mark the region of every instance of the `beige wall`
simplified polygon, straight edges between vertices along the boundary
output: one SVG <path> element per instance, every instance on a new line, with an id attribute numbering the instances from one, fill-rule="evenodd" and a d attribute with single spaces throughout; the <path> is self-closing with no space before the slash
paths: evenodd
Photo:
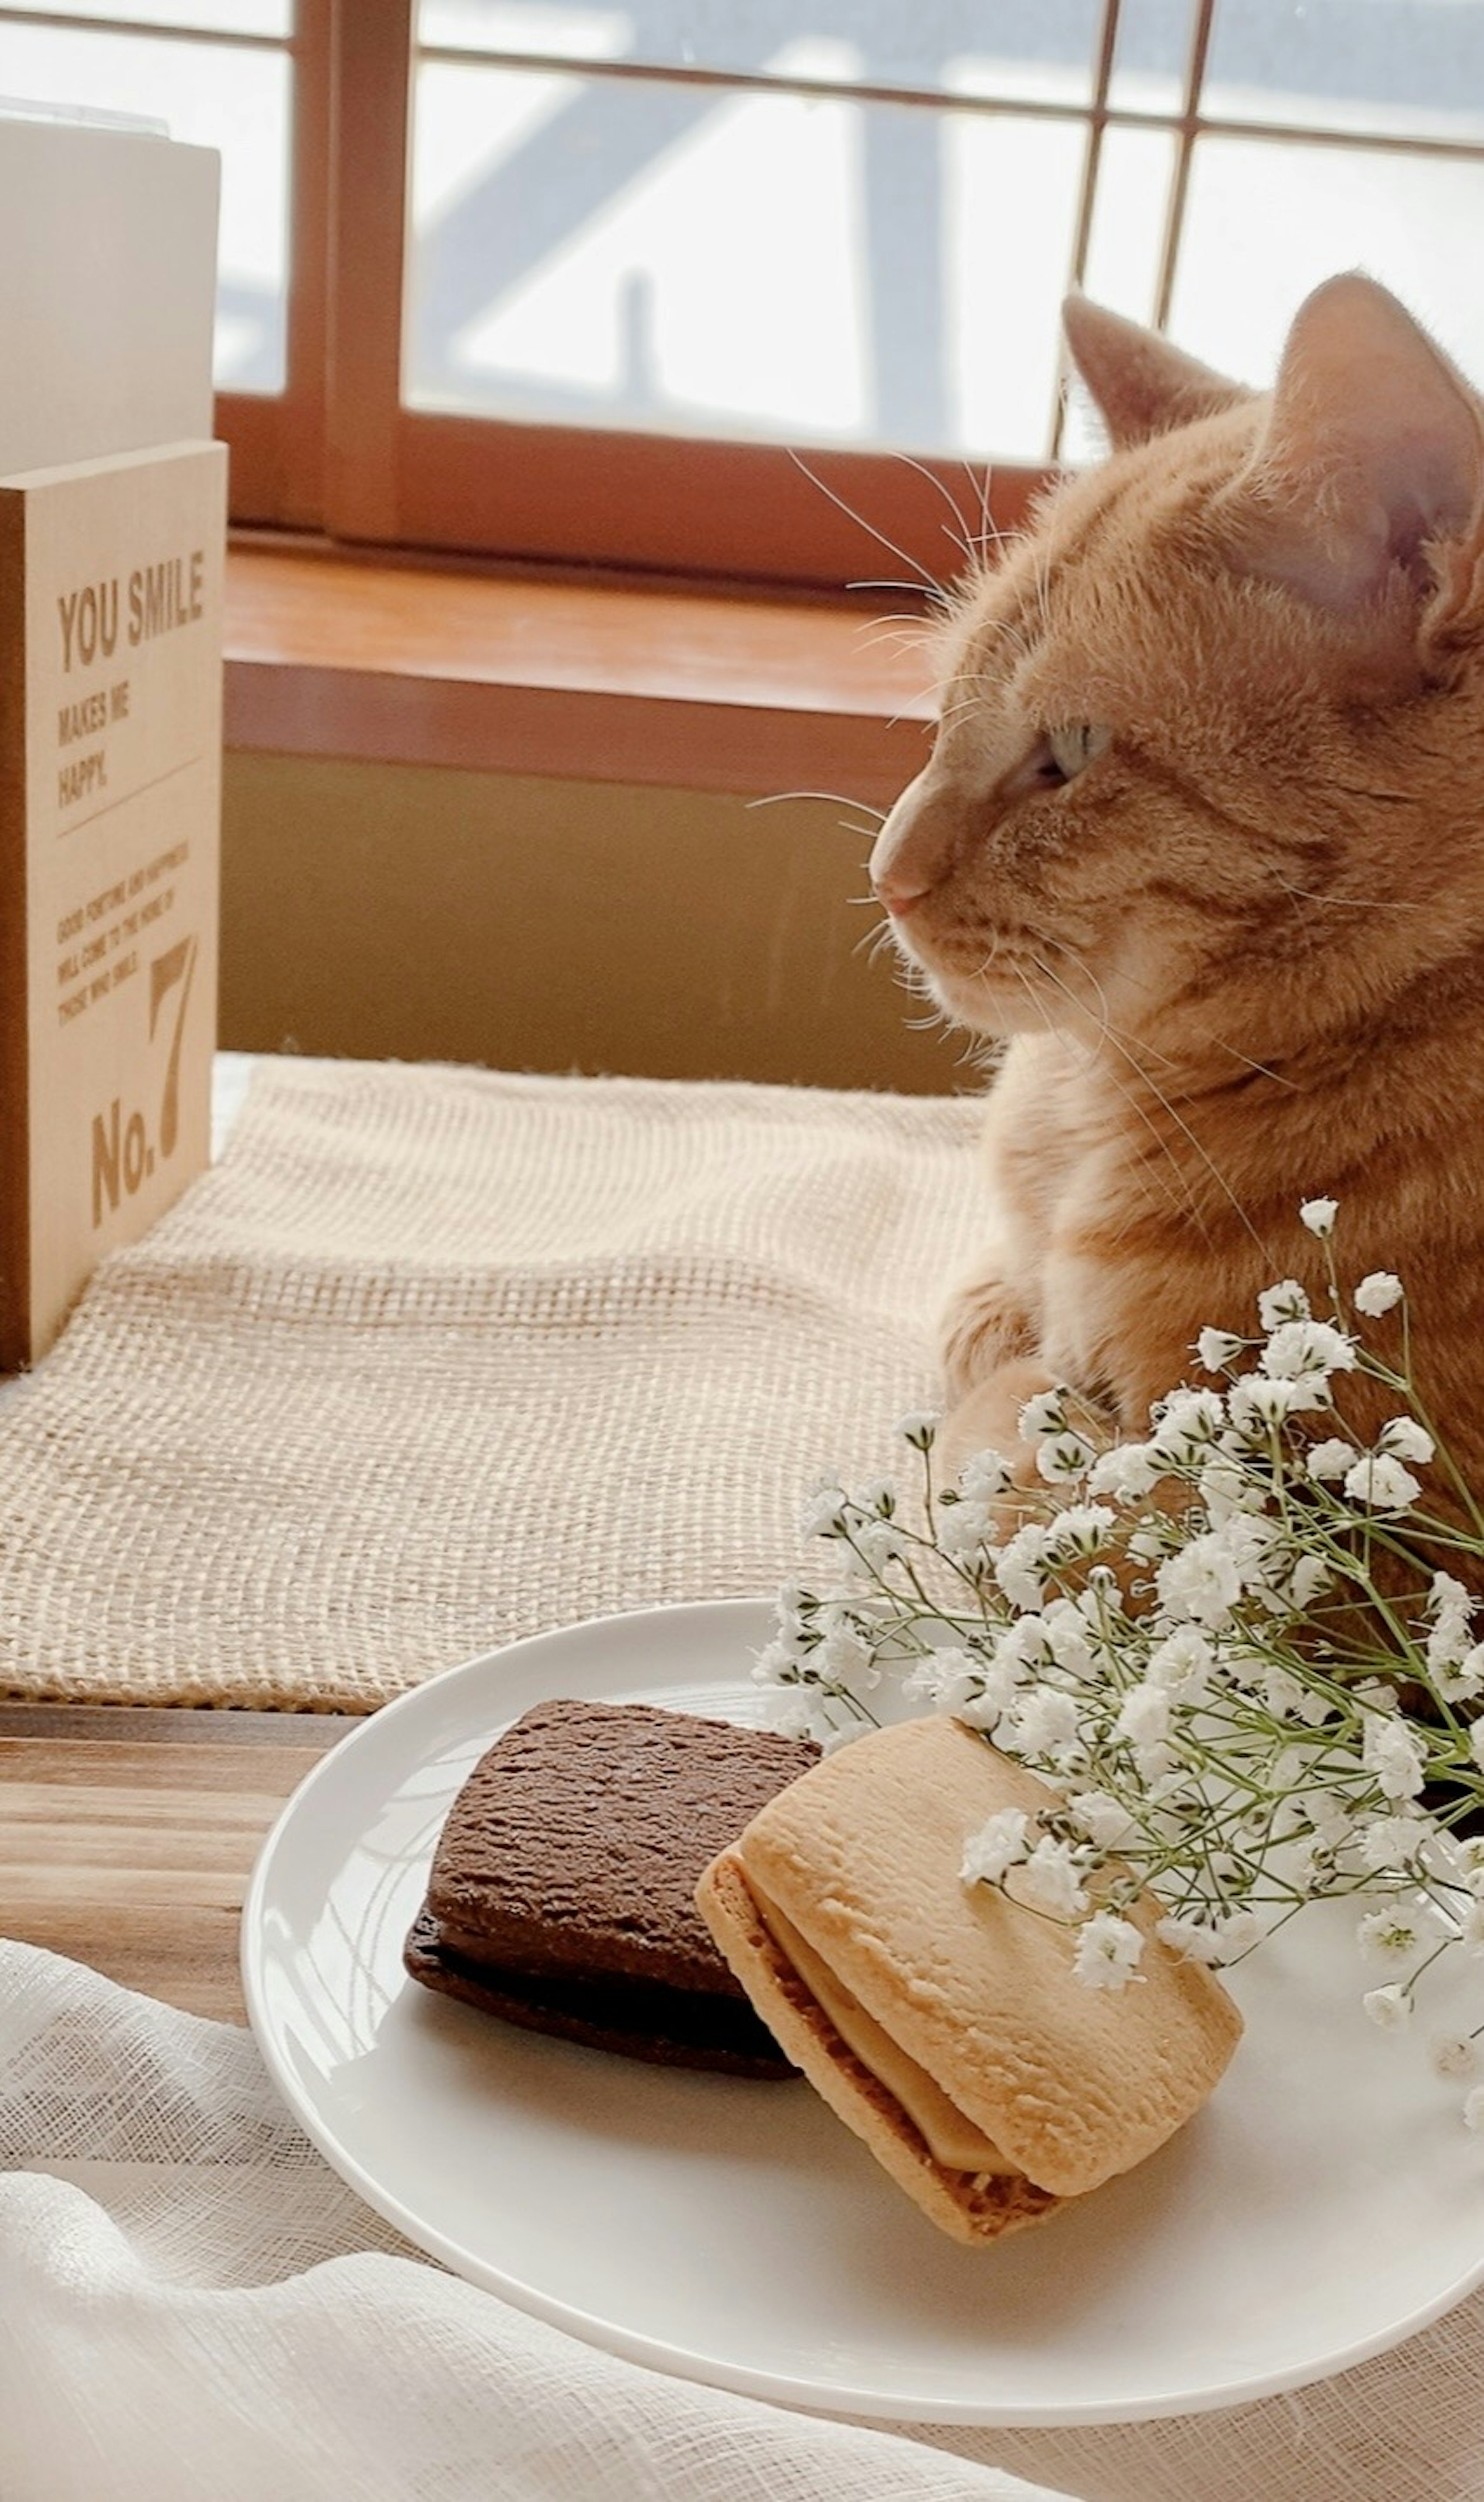
<path id="1" fill-rule="evenodd" d="M 803 801 L 755 808 L 722 795 L 234 753 L 225 769 L 221 1041 L 229 1049 L 470 1062 L 514 1068 L 716 1077 L 935 1092 L 976 1087 L 958 1037 L 909 1029 L 922 1007 L 894 980 L 892 958 L 869 963 L 859 943 L 877 916 L 849 899 L 865 893 L 866 836 L 840 828 L 844 808 Z"/>

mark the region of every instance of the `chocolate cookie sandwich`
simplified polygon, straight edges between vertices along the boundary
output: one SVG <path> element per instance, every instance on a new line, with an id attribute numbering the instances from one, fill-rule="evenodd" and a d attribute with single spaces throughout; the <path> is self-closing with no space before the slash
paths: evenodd
<path id="1" fill-rule="evenodd" d="M 795 2073 L 696 1914 L 693 1891 L 702 1869 L 782 1787 L 820 1761 L 813 1744 L 662 1709 L 561 1700 L 529 1709 L 486 1753 L 456 1797 L 436 1848 L 424 1904 L 403 1949 L 406 1969 L 419 1982 L 516 2024 L 644 2060 L 777 2079 Z"/>
<path id="2" fill-rule="evenodd" d="M 838 1751 L 768 1804 L 704 1872 L 696 1899 L 709 1927 L 776 2040 L 890 2174 L 943 2231 L 972 2244 L 1029 2225 L 1146 2158 L 1197 2111 L 1224 2073 L 1243 2028 L 1235 2007 L 1210 1972 L 1179 1956 L 1154 1935 L 1161 1907 L 1146 1896 L 1128 1912 L 1146 1936 L 1137 1977 L 1119 1992 L 1093 1990 L 1073 1973 L 1074 1932 L 960 1876 L 965 1843 L 998 1809 L 1019 1808 L 1032 1817 L 1053 1797 L 1046 1784 L 950 1718 L 926 1718 L 873 1734 Z"/>

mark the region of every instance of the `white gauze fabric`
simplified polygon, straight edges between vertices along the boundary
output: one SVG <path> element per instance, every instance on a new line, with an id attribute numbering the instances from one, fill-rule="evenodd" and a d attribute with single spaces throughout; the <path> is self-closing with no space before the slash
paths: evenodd
<path id="1" fill-rule="evenodd" d="M 36 1947 L 0 1944 L 0 2493 L 6 2502 L 1054 2502 L 1010 2475 L 872 2429 L 818 2420 L 648 2372 L 585 2346 L 419 2259 L 329 2172 L 282 2108 L 247 2033 L 172 2011 Z"/>
<path id="2" fill-rule="evenodd" d="M 1349 2374 L 1250 2408 L 1155 2423 L 1067 2430 L 884 2432 L 803 2417 L 649 2373 L 578 2344 L 418 2258 L 322 2163 L 277 2100 L 249 2034 L 158 2006 L 37 1947 L 0 1944 L 0 2496 L 11 2502 L 1477 2502 L 1484 2493 L 1484 2299 L 1475 2297 L 1405 2346 Z"/>

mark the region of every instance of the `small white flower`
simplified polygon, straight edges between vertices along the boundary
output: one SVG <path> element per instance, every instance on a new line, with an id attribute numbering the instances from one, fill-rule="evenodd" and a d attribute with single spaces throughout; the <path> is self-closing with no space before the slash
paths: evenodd
<path id="1" fill-rule="evenodd" d="M 1369 1711 L 1396 1713 L 1400 1709 L 1400 1697 L 1394 1685 L 1380 1678 L 1373 1677 L 1360 1680 L 1352 1690 L 1356 1702 Z"/>
<path id="2" fill-rule="evenodd" d="M 1117 1516 L 1105 1505 L 1089 1504 L 1064 1506 L 1045 1525 L 1043 1553 L 1048 1562 L 1059 1562 L 1072 1558 L 1085 1560 L 1105 1552 Z"/>
<path id="3" fill-rule="evenodd" d="M 1455 1914 L 1459 1940 L 1470 1953 L 1477 1954 L 1484 1950 L 1484 1902 L 1476 1898 L 1464 1905 Z"/>
<path id="4" fill-rule="evenodd" d="M 1224 1914 L 1213 1925 L 1221 1963 L 1232 1962 L 1256 1945 L 1261 1936 L 1261 1927 L 1256 1915 L 1245 1908 Z"/>
<path id="5" fill-rule="evenodd" d="M 1356 1839 L 1362 1862 L 1367 1872 L 1378 1874 L 1409 1874 L 1415 1869 L 1424 1847 L 1434 1832 L 1430 1820 L 1413 1815 L 1373 1816 L 1364 1822 Z"/>
<path id="6" fill-rule="evenodd" d="M 1199 1536 L 1160 1565 L 1157 1575 L 1159 1595 L 1166 1615 L 1176 1621 L 1189 1620 L 1218 1631 L 1229 1621 L 1231 1609 L 1241 1596 L 1242 1578 L 1222 1533 Z"/>
<path id="7" fill-rule="evenodd" d="M 1304 1689 L 1298 1679 L 1290 1672 L 1280 1667 L 1265 1669 L 1259 1680 L 1259 1686 L 1265 1707 L 1275 1718 L 1282 1719 L 1298 1716 L 1304 1700 Z"/>
<path id="8" fill-rule="evenodd" d="M 988 1506 L 975 1501 L 962 1501 L 944 1506 L 935 1525 L 935 1539 L 942 1553 L 952 1561 L 972 1565 L 981 1562 L 984 1550 L 993 1540 L 993 1527 Z"/>
<path id="9" fill-rule="evenodd" d="M 973 1455 L 964 1465 L 960 1475 L 960 1486 L 966 1501 L 979 1504 L 990 1504 L 1009 1489 L 1014 1479 L 1013 1466 L 1001 1453 L 993 1449 L 986 1449 Z"/>
<path id="10" fill-rule="evenodd" d="M 1024 1441 L 1032 1442 L 1062 1434 L 1069 1429 L 1066 1407 L 1067 1391 L 1064 1386 L 1058 1386 L 1032 1397 L 1020 1408 L 1019 1431 Z"/>
<path id="11" fill-rule="evenodd" d="M 1199 1471 L 1198 1485 L 1201 1501 L 1212 1529 L 1222 1529 L 1240 1512 L 1261 1511 L 1266 1500 L 1266 1487 L 1229 1456 L 1207 1460 Z"/>
<path id="12" fill-rule="evenodd" d="M 1296 1280 L 1286 1279 L 1265 1290 L 1258 1298 L 1258 1311 L 1264 1332 L 1273 1332 L 1286 1322 L 1307 1320 L 1310 1315 L 1310 1304 L 1304 1289 Z"/>
<path id="13" fill-rule="evenodd" d="M 849 1499 L 839 1484 L 821 1484 L 810 1496 L 800 1519 L 800 1535 L 806 1538 L 839 1536 L 845 1527 L 849 1509 Z"/>
<path id="14" fill-rule="evenodd" d="M 1323 1557 L 1312 1554 L 1299 1555 L 1289 1579 L 1286 1594 L 1292 1606 L 1299 1612 L 1305 1611 L 1332 1584 L 1332 1574 L 1330 1565 Z"/>
<path id="15" fill-rule="evenodd" d="M 1343 1439 L 1332 1437 L 1318 1443 L 1307 1455 L 1306 1466 L 1309 1476 L 1318 1483 L 1340 1479 L 1360 1457 L 1354 1446 Z"/>
<path id="16" fill-rule="evenodd" d="M 1159 1480 L 1161 1473 L 1148 1444 L 1119 1444 L 1096 1459 L 1089 1474 L 1089 1491 L 1095 1495 L 1110 1495 L 1120 1502 L 1133 1503 L 1142 1500 Z"/>
<path id="17" fill-rule="evenodd" d="M 1484 2130 L 1484 2086 L 1475 2086 L 1466 2098 L 1463 2107 L 1464 2124 L 1472 2131 Z"/>
<path id="18" fill-rule="evenodd" d="M 1477 1768 L 1484 1771 L 1484 1720 L 1475 1720 L 1471 1726 L 1469 1734 L 1469 1751 Z"/>
<path id="19" fill-rule="evenodd" d="M 1404 1984 L 1391 1983 L 1366 1993 L 1362 2001 L 1366 2013 L 1380 2029 L 1389 2031 L 1404 2029 L 1410 2021 L 1412 2013 L 1411 2001 Z"/>
<path id="20" fill-rule="evenodd" d="M 1357 1308 L 1367 1317 L 1380 1317 L 1389 1311 L 1402 1299 L 1403 1289 L 1400 1280 L 1390 1272 L 1380 1271 L 1369 1274 L 1356 1287 L 1354 1299 Z"/>
<path id="21" fill-rule="evenodd" d="M 1484 1692 L 1484 1642 L 1471 1646 L 1456 1664 L 1439 1663 L 1433 1671 L 1433 1681 L 1440 1697 L 1447 1702 L 1472 1701 Z"/>
<path id="22" fill-rule="evenodd" d="M 1098 1910 L 1083 1924 L 1079 1932 L 1073 1969 L 1079 1980 L 1092 1987 L 1118 1991 L 1126 1986 L 1141 1959 L 1144 1942 L 1141 1932 L 1133 1923 L 1110 1910 Z"/>
<path id="23" fill-rule="evenodd" d="M 1248 1342 L 1231 1333 L 1208 1327 L 1200 1332 L 1196 1344 L 1196 1352 L 1202 1369 L 1214 1374 L 1224 1372 L 1243 1352 Z"/>
<path id="24" fill-rule="evenodd" d="M 1433 2036 L 1430 2046 L 1432 2064 L 1437 2074 L 1446 2078 L 1461 2078 L 1472 2075 L 1477 2068 L 1477 2054 L 1474 2043 L 1466 2036 L 1441 2033 Z"/>
<path id="25" fill-rule="evenodd" d="M 1060 1598 L 1049 1603 L 1042 1619 L 1049 1649 L 1058 1666 L 1078 1677 L 1089 1678 L 1096 1673 L 1096 1661 L 1087 1620 L 1073 1602 Z"/>
<path id="26" fill-rule="evenodd" d="M 1260 1358 L 1263 1369 L 1272 1377 L 1297 1380 L 1301 1376 L 1353 1369 L 1356 1363 L 1355 1349 L 1348 1338 L 1331 1324 L 1305 1319 L 1284 1321 L 1272 1331 Z"/>
<path id="27" fill-rule="evenodd" d="M 934 1441 L 941 1419 L 935 1410 L 913 1410 L 901 1417 L 894 1428 L 895 1436 L 910 1447 L 926 1452 Z"/>
<path id="28" fill-rule="evenodd" d="M 1153 1683 L 1143 1683 L 1131 1689 L 1124 1698 L 1114 1725 L 1116 1733 L 1137 1747 L 1158 1746 L 1168 1737 L 1172 1714 L 1171 1697 L 1168 1688 Z"/>
<path id="29" fill-rule="evenodd" d="M 1455 1616 L 1467 1627 L 1474 1604 L 1469 1591 L 1456 1577 L 1443 1571 L 1437 1571 L 1433 1574 L 1425 1605 L 1427 1612 L 1438 1623 L 1448 1616 Z"/>
<path id="30" fill-rule="evenodd" d="M 899 1560 L 905 1551 L 902 1540 L 890 1523 L 883 1519 L 866 1520 L 856 1533 L 855 1543 L 862 1564 L 878 1573 L 884 1573 L 892 1563 Z"/>
<path id="31" fill-rule="evenodd" d="M 1410 1416 L 1400 1416 L 1389 1421 L 1382 1429 L 1377 1440 L 1377 1447 L 1380 1451 L 1402 1461 L 1425 1465 L 1434 1459 L 1435 1447 L 1433 1437 Z"/>
<path id="32" fill-rule="evenodd" d="M 1049 1483 L 1074 1482 L 1086 1474 L 1096 1455 L 1094 1446 L 1078 1434 L 1068 1431 L 1053 1436 L 1043 1436 L 1037 1441 L 1035 1463 L 1038 1473 Z"/>
<path id="33" fill-rule="evenodd" d="M 776 1639 L 757 1654 L 752 1673 L 752 1681 L 759 1686 L 774 1687 L 798 1682 L 799 1656 L 790 1639 Z"/>
<path id="34" fill-rule="evenodd" d="M 1473 1604 L 1469 1591 L 1453 1576 L 1442 1571 L 1433 1574 L 1425 1608 L 1433 1622 L 1426 1641 L 1430 1670 L 1458 1667 L 1469 1647 Z"/>
<path id="35" fill-rule="evenodd" d="M 1175 1951 L 1190 1960 L 1212 1967 L 1221 1960 L 1221 1944 L 1213 1928 L 1196 1919 L 1171 1915 L 1162 1918 L 1157 1925 L 1157 1936 Z"/>
<path id="36" fill-rule="evenodd" d="M 926 1655 L 903 1680 L 902 1691 L 909 1699 L 927 1701 L 937 1712 L 957 1713 L 977 1689 L 983 1673 L 984 1662 L 961 1647 L 944 1646 Z"/>
<path id="37" fill-rule="evenodd" d="M 791 1738 L 818 1738 L 822 1728 L 827 1725 L 820 1714 L 818 1698 L 808 1688 L 776 1691 L 767 1705 L 768 1724 L 776 1734 Z"/>
<path id="38" fill-rule="evenodd" d="M 1046 1529 L 1042 1523 L 1029 1522 L 1018 1531 L 995 1561 L 995 1576 L 1001 1590 L 1012 1605 L 1025 1608 L 1038 1608 L 1044 1596 L 1046 1576 L 1044 1567 Z"/>
<path id="39" fill-rule="evenodd" d="M 1176 1466 L 1193 1466 L 1213 1442 L 1226 1420 L 1226 1403 L 1216 1391 L 1184 1389 L 1173 1393 L 1153 1411 L 1153 1430 L 1148 1447 L 1154 1456 Z"/>
<path id="40" fill-rule="evenodd" d="M 1173 1701 L 1187 1704 L 1200 1700 L 1206 1693 L 1216 1658 L 1209 1640 L 1194 1624 L 1180 1626 L 1154 1648 L 1146 1664 L 1147 1684 L 1166 1689 Z"/>
<path id="41" fill-rule="evenodd" d="M 1316 1198 L 1301 1203 L 1299 1210 L 1300 1220 L 1309 1232 L 1320 1239 L 1328 1238 L 1332 1234 L 1337 1213 L 1338 1202 L 1332 1198 Z"/>
<path id="42" fill-rule="evenodd" d="M 881 1683 L 881 1672 L 870 1645 L 852 1628 L 836 1623 L 817 1646 L 813 1656 L 819 1670 L 832 1681 L 859 1691 L 870 1692 Z"/>
<path id="43" fill-rule="evenodd" d="M 1036 1909 L 1058 1917 L 1071 1918 L 1086 1910 L 1088 1898 L 1080 1880 L 1076 1860 L 1070 1843 L 1046 1837 L 1038 1843 L 1021 1868 L 1018 1891 L 1023 1899 Z"/>
<path id="44" fill-rule="evenodd" d="M 1032 1611 L 1022 1615 L 998 1634 L 995 1642 L 994 1658 L 997 1665 L 1013 1668 L 1018 1678 L 1022 1678 L 1029 1670 L 1044 1665 L 1051 1654 L 1046 1615 Z"/>
<path id="45" fill-rule="evenodd" d="M 1013 1807 L 995 1812 L 978 1832 L 965 1840 L 961 1872 L 961 1881 L 968 1886 L 980 1881 L 997 1885 L 1009 1868 L 1026 1858 L 1027 1814 Z"/>
<path id="46" fill-rule="evenodd" d="M 1017 1745 L 1029 1754 L 1053 1757 L 1077 1744 L 1080 1734 L 1079 1715 L 1074 1698 L 1057 1687 L 1042 1684 L 1017 1698 L 1014 1723 Z"/>
<path id="47" fill-rule="evenodd" d="M 1315 1834 L 1322 1844 L 1332 1854 L 1338 1851 L 1350 1838 L 1354 1827 L 1354 1819 L 1330 1791 L 1320 1790 L 1310 1794 L 1305 1801 L 1306 1809 Z"/>
<path id="48" fill-rule="evenodd" d="M 1138 1835 L 1135 1822 L 1119 1801 L 1107 1792 L 1094 1790 L 1076 1794 L 1066 1800 L 1067 1810 L 1079 1829 L 1098 1849 L 1115 1850 L 1129 1844 Z"/>
<path id="49" fill-rule="evenodd" d="M 1344 1491 L 1355 1501 L 1372 1511 L 1400 1512 L 1409 1508 L 1422 1492 L 1421 1484 L 1400 1461 L 1383 1454 L 1366 1454 L 1348 1471 L 1343 1481 Z"/>
<path id="50" fill-rule="evenodd" d="M 1357 1930 L 1357 1939 L 1363 1954 L 1384 1963 L 1404 1963 L 1421 1950 L 1424 1934 L 1424 1923 L 1416 1908 L 1399 1904 L 1370 1911 L 1361 1918 Z"/>
<path id="51" fill-rule="evenodd" d="M 1366 1714 L 1361 1756 L 1366 1770 L 1372 1775 L 1385 1796 L 1394 1803 L 1418 1796 L 1424 1786 L 1426 1759 L 1425 1745 L 1398 1716 Z"/>
<path id="52" fill-rule="evenodd" d="M 1271 1431 L 1284 1425 L 1292 1416 L 1328 1402 L 1328 1388 L 1321 1377 L 1307 1375 L 1295 1379 L 1249 1374 L 1234 1383 L 1228 1403 L 1231 1423 L 1246 1438 L 1264 1441 Z M 1312 1387 L 1317 1378 L 1322 1397 L 1316 1400 Z"/>
<path id="53" fill-rule="evenodd" d="M 970 1729 L 995 1734 L 1013 1698 L 1013 1686 L 1006 1691 L 1004 1680 L 997 1672 L 991 1671 L 981 1691 L 969 1695 L 953 1707 L 953 1715 Z"/>

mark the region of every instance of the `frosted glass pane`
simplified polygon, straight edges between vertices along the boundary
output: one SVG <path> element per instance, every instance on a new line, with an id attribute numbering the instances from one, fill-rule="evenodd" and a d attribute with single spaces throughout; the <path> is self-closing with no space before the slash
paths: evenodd
<path id="1" fill-rule="evenodd" d="M 1118 110 L 1178 114 L 1182 109 L 1191 50 L 1194 19 L 1192 0 L 1123 0 L 1108 99 Z"/>
<path id="2" fill-rule="evenodd" d="M 1056 302 L 1065 279 L 1082 132 L 1015 118 L 797 98 L 425 61 L 417 82 L 405 388 L 412 404 L 602 426 L 936 451 L 1042 452 L 1054 384 Z"/>
<path id="3" fill-rule="evenodd" d="M 240 32 L 287 38 L 291 35 L 293 0 L 93 0 L 93 5 L 78 7 L 70 0 L 25 0 L 29 14 L 92 17 L 104 24 L 173 24 L 216 32 Z"/>
<path id="4" fill-rule="evenodd" d="M 24 26 L 0 20 L 0 93 L 155 118 L 166 122 L 173 139 L 218 148 L 223 157 L 215 376 L 220 389 L 270 393 L 284 389 L 288 251 L 288 177 L 291 64 L 287 53 L 150 38 Z"/>
<path id="5" fill-rule="evenodd" d="M 1484 9 L 1479 0 L 1218 0 L 1202 105 L 1212 117 L 1309 123 L 1319 127 L 1467 138 L 1484 134 Z"/>
<path id="6" fill-rule="evenodd" d="M 1112 127 L 1104 134 L 1084 284 L 1088 296 L 1131 319 L 1150 324 L 1154 321 L 1165 225 L 1175 162 L 1176 139 L 1168 132 Z M 1103 438 L 1079 389 L 1070 397 L 1062 439 L 1063 455 L 1076 464 L 1102 451 Z"/>
<path id="7" fill-rule="evenodd" d="M 1083 283 L 1086 293 L 1112 309 L 1143 323 L 1154 321 L 1162 255 L 1175 166 L 1176 141 L 1170 132 L 1112 127 L 1105 132 L 1100 155 L 1093 223 Z"/>
<path id="8" fill-rule="evenodd" d="M 1478 287 L 1476 238 L 1484 227 L 1484 163 L 1400 155 L 1356 148 L 1306 149 L 1300 144 L 1209 137 L 1196 148 L 1170 325 L 1181 346 L 1252 383 L 1269 384 L 1291 315 L 1309 288 L 1335 271 L 1360 266 L 1393 288 L 1475 379 L 1484 379 L 1484 292 Z"/>
<path id="9" fill-rule="evenodd" d="M 1055 0 L 1033 7 L 1026 0 L 922 0 L 908 9 L 897 0 L 816 0 L 805 10 L 794 0 L 626 0 L 626 6 L 606 6 L 603 0 L 421 0 L 418 24 L 421 42 L 515 54 L 549 54 L 590 61 L 616 57 L 650 66 L 679 65 L 725 72 L 796 77 L 1074 101 L 1088 99 L 1098 0 Z"/>
<path id="10" fill-rule="evenodd" d="M 956 425 L 949 447 L 994 458 L 1045 459 L 1050 452 L 1061 354 L 1060 306 L 1067 287 L 1087 140 L 1081 126 L 1051 122 L 957 118 L 944 133 L 952 180 L 952 256 L 948 331 Z"/>

